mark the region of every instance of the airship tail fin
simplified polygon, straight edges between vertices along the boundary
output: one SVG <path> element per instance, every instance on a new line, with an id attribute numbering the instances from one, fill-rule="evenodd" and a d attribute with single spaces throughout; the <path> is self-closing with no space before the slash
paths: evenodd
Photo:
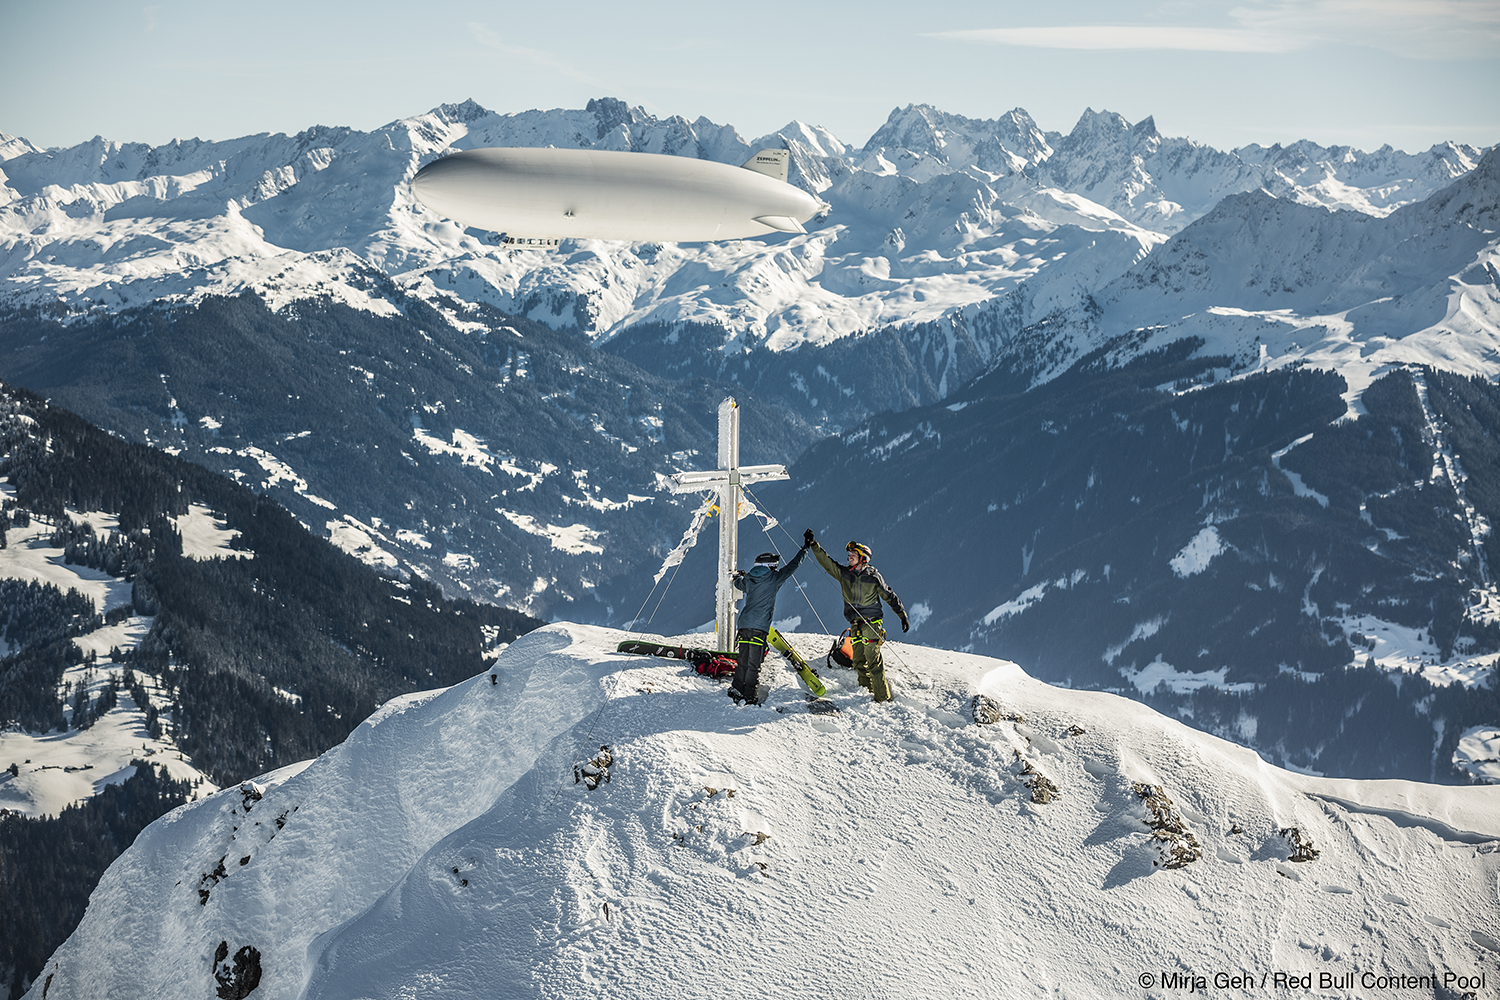
<path id="1" fill-rule="evenodd" d="M 743 164 L 743 168 L 757 172 L 785 183 L 788 178 L 788 170 L 789 152 L 785 149 L 764 149 L 754 154 L 748 161 Z"/>
<path id="2" fill-rule="evenodd" d="M 799 221 L 793 218 L 785 216 L 761 216 L 754 218 L 754 221 L 777 231 L 791 233 L 806 233 L 807 231 Z"/>

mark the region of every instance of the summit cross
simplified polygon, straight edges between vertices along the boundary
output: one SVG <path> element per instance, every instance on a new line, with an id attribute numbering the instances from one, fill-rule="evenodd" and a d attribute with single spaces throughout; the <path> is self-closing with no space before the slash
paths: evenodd
<path id="1" fill-rule="evenodd" d="M 718 411 L 718 461 L 720 468 L 712 471 L 682 472 L 671 475 L 669 489 L 674 493 L 717 491 L 720 520 L 719 533 L 719 563 L 717 577 L 715 630 L 718 649 L 734 650 L 736 618 L 735 604 L 736 598 L 732 582 L 738 555 L 738 524 L 742 487 L 747 484 L 791 478 L 783 465 L 739 466 L 739 440 L 740 410 L 735 399 L 729 396 L 720 405 Z"/>

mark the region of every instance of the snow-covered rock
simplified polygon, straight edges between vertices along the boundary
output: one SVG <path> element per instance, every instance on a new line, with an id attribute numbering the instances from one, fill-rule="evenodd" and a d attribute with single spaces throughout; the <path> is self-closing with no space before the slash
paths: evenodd
<path id="1" fill-rule="evenodd" d="M 79 927 L 27 996 L 201 997 L 215 994 L 271 998 L 443 996 L 631 997 L 780 995 L 953 997 L 1031 993 L 1101 998 L 1174 989 L 1162 976 L 1343 976 L 1322 995 L 1366 996 L 1360 976 L 1495 974 L 1494 885 L 1500 870 L 1500 788 L 1322 780 L 1273 768 L 1251 753 L 1112 695 L 1049 688 L 1004 661 L 895 643 L 886 647 L 899 698 L 873 706 L 844 671 L 826 670 L 839 715 L 809 715 L 788 671 L 769 663 L 770 705 L 736 709 L 719 686 L 672 661 L 613 653 L 623 633 L 558 623 L 511 644 L 492 674 L 393 702 L 322 758 L 259 778 L 260 800 L 233 788 L 176 810 L 149 828 L 104 876 Z M 609 781 L 577 782 L 574 768 L 592 759 L 608 766 Z M 809 655 L 827 638 L 792 636 Z"/>
<path id="2" fill-rule="evenodd" d="M 898 172 L 922 179 L 971 166 L 1004 176 L 1035 166 L 1053 153 L 1046 136 L 1023 109 L 1017 108 L 996 120 L 976 120 L 943 112 L 929 105 L 910 105 L 893 110 L 886 123 L 866 142 L 861 152 L 861 168 L 877 173 Z"/>
<path id="3" fill-rule="evenodd" d="M 1485 150 L 1468 145 L 1444 141 L 1421 153 L 1409 154 L 1385 145 L 1370 154 L 1347 147 L 1322 147 L 1306 140 L 1283 146 L 1261 147 L 1255 144 L 1234 150 L 1241 159 L 1264 167 L 1264 186 L 1274 194 L 1330 208 L 1352 208 L 1374 215 L 1383 215 L 1402 205 L 1426 198 L 1474 168 Z"/>
<path id="4" fill-rule="evenodd" d="M 1209 209 L 1226 195 L 1260 186 L 1260 171 L 1234 154 L 1218 151 L 1184 138 L 1171 139 L 1161 135 L 1150 116 L 1132 125 L 1119 114 L 1087 110 L 1040 172 L 1055 185 L 1088 198 L 1145 227 L 1164 233 L 1174 233 Z"/>

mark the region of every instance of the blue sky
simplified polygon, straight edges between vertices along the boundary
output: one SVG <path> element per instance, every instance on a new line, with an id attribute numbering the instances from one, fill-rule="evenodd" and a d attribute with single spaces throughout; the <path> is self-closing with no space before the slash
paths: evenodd
<path id="1" fill-rule="evenodd" d="M 1223 148 L 1307 139 L 1373 149 L 1385 143 L 1413 151 L 1449 139 L 1483 146 L 1500 142 L 1500 0 L 1238 0 L 1234 2 L 926 2 L 800 3 L 766 0 L 738 3 L 576 0 L 572 3 L 404 2 L 121 3 L 98 0 L 0 0 L 0 32 L 9 41 L 0 74 L 0 130 L 46 146 L 71 145 L 95 136 L 158 144 L 176 137 L 228 138 L 264 131 L 294 132 L 315 124 L 371 128 L 467 97 L 500 112 L 583 106 L 590 97 L 614 96 L 661 116 L 708 117 L 754 139 L 795 119 L 827 127 L 846 142 L 861 146 L 895 107 L 920 102 L 979 119 L 1024 107 L 1044 129 L 1068 132 L 1085 108 L 1116 111 L 1133 122 L 1153 114 L 1159 130 Z"/>

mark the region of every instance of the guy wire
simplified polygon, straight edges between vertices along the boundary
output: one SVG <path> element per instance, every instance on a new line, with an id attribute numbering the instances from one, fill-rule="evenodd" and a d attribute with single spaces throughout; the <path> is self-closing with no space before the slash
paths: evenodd
<path id="1" fill-rule="evenodd" d="M 793 580 L 817 620 L 824 633 L 831 635 L 826 625 L 821 618 L 806 591 L 802 582 L 793 575 Z M 748 495 L 758 508 L 767 509 L 758 498 L 746 487 L 742 485 L 742 489 Z M 777 525 L 788 538 L 790 543 L 795 544 L 795 539 L 787 530 L 778 518 Z M 780 555 L 769 529 L 763 525 L 763 531 L 771 542 L 773 549 Z"/>
<path id="2" fill-rule="evenodd" d="M 638 609 L 637 614 L 629 623 L 633 630 L 644 634 L 639 628 L 639 618 L 650 598 L 654 594 L 659 581 L 655 581 L 651 589 Z M 647 620 L 647 627 L 653 622 L 655 613 L 659 610 L 660 605 L 664 600 L 667 591 L 670 587 L 682 563 L 680 559 L 673 570 L 672 576 L 668 580 L 667 586 L 653 611 L 651 618 Z M 711 500 L 707 502 L 711 504 Z"/>
<path id="3" fill-rule="evenodd" d="M 664 600 L 667 593 L 681 567 L 680 561 L 673 569 L 673 572 L 656 605 L 653 609 L 652 615 L 647 622 L 648 627 L 654 621 L 654 616 L 659 610 L 661 604 Z"/>

